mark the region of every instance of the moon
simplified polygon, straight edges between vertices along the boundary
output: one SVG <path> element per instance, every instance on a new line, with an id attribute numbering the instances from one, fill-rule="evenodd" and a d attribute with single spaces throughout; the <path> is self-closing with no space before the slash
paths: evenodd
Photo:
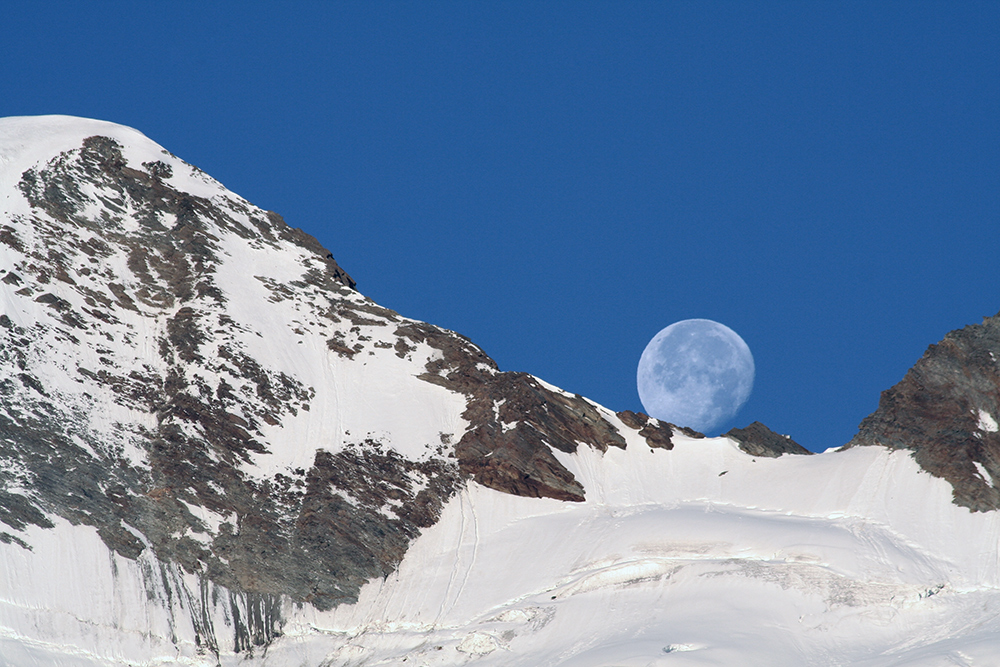
<path id="1" fill-rule="evenodd" d="M 640 399 L 647 413 L 652 417 L 707 433 L 734 417 L 750 396 L 755 375 L 755 365 L 749 347 L 737 333 L 723 324 L 708 319 L 689 319 L 674 323 L 657 333 L 643 351 L 637 368 L 637 386 Z"/>

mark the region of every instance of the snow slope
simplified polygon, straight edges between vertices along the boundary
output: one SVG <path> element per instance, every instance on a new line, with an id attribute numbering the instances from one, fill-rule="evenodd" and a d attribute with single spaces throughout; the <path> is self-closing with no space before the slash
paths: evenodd
<path id="1" fill-rule="evenodd" d="M 483 665 L 693 665 L 1000 664 L 1000 604 L 997 551 L 1000 524 L 995 514 L 976 514 L 950 504 L 951 487 L 919 470 L 908 455 L 869 447 L 817 456 L 754 460 L 722 439 L 680 440 L 673 451 L 651 450 L 639 441 L 603 454 L 586 449 L 565 459 L 596 493 L 580 506 L 499 495 L 471 486 L 414 545 L 397 574 L 366 587 L 358 604 L 302 621 L 303 637 L 319 631 L 345 637 L 356 660 L 332 664 L 461 664 L 472 655 Z M 277 665 L 285 645 L 297 640 L 289 636 L 270 649 Z"/>
<path id="2" fill-rule="evenodd" d="M 244 236 L 237 230 L 216 231 L 219 261 L 213 278 L 227 298 L 224 313 L 243 326 L 226 331 L 249 357 L 265 359 L 274 372 L 285 373 L 318 392 L 310 399 L 310 410 L 287 416 L 280 427 L 280 439 L 300 441 L 294 452 L 270 451 L 253 459 L 262 473 L 312 463 L 300 459 L 320 446 L 336 450 L 344 444 L 346 433 L 380 436 L 392 432 L 394 449 L 416 457 L 424 456 L 427 443 L 439 443 L 440 432 L 457 433 L 465 430 L 460 415 L 466 404 L 462 397 L 412 377 L 413 360 L 400 359 L 390 347 L 397 340 L 378 318 L 357 327 L 355 337 L 368 337 L 367 356 L 360 364 L 329 352 L 325 339 L 335 329 L 321 319 L 322 288 L 311 288 L 316 300 L 284 298 L 273 287 L 300 280 L 320 263 L 304 249 Z M 11 193 L 25 170 L 43 165 L 69 147 L 77 147 L 89 136 L 107 136 L 119 142 L 130 166 L 161 160 L 172 167 L 173 175 L 165 179 L 173 188 L 229 206 L 236 223 L 253 228 L 251 205 L 196 168 L 184 163 L 133 129 L 101 121 L 61 116 L 0 118 L 0 192 L 5 192 L 0 207 L 1 216 L 29 215 L 32 211 L 24 200 Z M 169 313 L 125 312 L 115 313 L 125 321 L 115 328 L 140 339 L 134 346 L 140 352 L 122 372 L 140 371 L 142 364 L 160 360 L 148 352 L 155 347 Z M 26 313 L 20 299 L 10 299 L 3 310 L 17 323 L 31 324 L 47 315 L 45 306 L 33 304 Z M 131 273 L 124 252 L 101 259 L 101 274 L 95 281 L 122 279 Z M 86 307 L 83 296 L 67 288 L 57 294 L 77 308 Z M 11 268 L 19 259 L 9 246 L 0 244 L 1 265 Z M 426 347 L 409 354 L 424 362 L 433 352 Z M 67 362 L 59 369 L 52 369 L 54 380 L 64 382 Z M 343 298 L 361 304 L 371 302 L 356 292 Z M 105 324 L 93 337 L 106 339 L 110 326 Z M 123 216 L 123 225 L 137 225 L 129 216 Z M 58 340 L 52 340 L 49 349 L 59 350 Z M 96 366 L 97 358 L 83 360 Z M 34 241 L 27 232 L 25 244 Z M 51 244 L 52 238 L 38 241 Z"/>
<path id="3" fill-rule="evenodd" d="M 679 439 L 674 451 L 652 450 L 638 440 L 603 454 L 587 449 L 564 458 L 597 493 L 583 503 L 517 497 L 471 484 L 446 506 L 440 521 L 415 540 L 396 573 L 364 586 L 359 602 L 326 612 L 285 602 L 285 634 L 252 659 L 222 655 L 222 664 L 299 665 L 576 665 L 1000 665 L 1000 597 L 996 546 L 1000 530 L 996 514 L 977 514 L 949 503 L 951 487 L 919 470 L 907 454 L 869 447 L 808 457 L 753 460 L 724 438 L 701 440 Z M 215 656 L 200 656 L 178 609 L 172 624 L 162 607 L 148 604 L 145 588 L 158 585 L 155 559 L 135 562 L 110 554 L 90 529 L 64 527 L 32 533 L 33 554 L 3 545 L 9 592 L 0 608 L 5 635 L 0 644 L 10 664 L 110 665 L 214 664 Z"/>

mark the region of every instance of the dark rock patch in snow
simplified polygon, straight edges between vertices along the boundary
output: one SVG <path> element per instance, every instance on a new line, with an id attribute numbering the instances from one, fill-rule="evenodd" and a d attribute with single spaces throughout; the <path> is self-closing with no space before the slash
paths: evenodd
<path id="1" fill-rule="evenodd" d="M 673 449 L 673 444 L 671 439 L 672 431 L 672 426 L 650 417 L 644 413 L 627 410 L 616 413 L 625 425 L 639 431 L 639 435 L 643 436 L 651 448 Z"/>
<path id="2" fill-rule="evenodd" d="M 613 425 L 602 417 L 595 407 L 583 397 L 549 389 L 529 374 L 499 371 L 494 361 L 466 338 L 423 323 L 406 323 L 396 329 L 397 336 L 428 345 L 442 352 L 442 357 L 429 362 L 421 379 L 467 395 L 468 407 L 462 416 L 472 424 L 454 448 L 461 470 L 480 484 L 515 495 L 582 501 L 586 495 L 583 487 L 552 453 L 552 449 L 573 454 L 581 443 L 604 451 L 610 446 L 625 448 L 625 440 Z M 404 343 L 396 348 L 402 354 L 412 346 Z"/>
<path id="3" fill-rule="evenodd" d="M 751 456 L 776 458 L 785 454 L 806 455 L 813 454 L 788 436 L 776 433 L 760 422 L 756 421 L 744 428 L 734 428 L 729 431 L 725 435 L 737 441 L 739 448 Z"/>

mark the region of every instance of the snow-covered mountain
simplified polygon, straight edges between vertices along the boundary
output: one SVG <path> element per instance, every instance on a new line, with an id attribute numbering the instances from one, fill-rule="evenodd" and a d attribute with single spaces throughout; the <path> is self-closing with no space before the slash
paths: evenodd
<path id="1" fill-rule="evenodd" d="M 848 448 L 813 456 L 758 423 L 713 439 L 633 412 L 615 412 L 523 373 L 502 373 L 484 352 L 459 334 L 403 317 L 366 299 L 329 251 L 273 213 L 259 209 L 132 129 L 68 116 L 0 119 L 0 573 L 0 663 L 12 665 L 576 665 L 1000 665 L 999 491 L 1000 317 L 949 335 L 891 390 Z"/>

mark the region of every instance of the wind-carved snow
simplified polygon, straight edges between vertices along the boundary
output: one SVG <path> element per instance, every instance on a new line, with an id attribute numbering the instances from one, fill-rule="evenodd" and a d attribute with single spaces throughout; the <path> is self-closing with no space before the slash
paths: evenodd
<path id="1" fill-rule="evenodd" d="M 991 606 L 997 603 L 996 518 L 949 504 L 950 488 L 944 481 L 921 474 L 906 453 L 866 448 L 818 456 L 752 460 L 725 439 L 692 440 L 676 435 L 674 451 L 653 450 L 632 436 L 627 450 L 581 451 L 559 457 L 587 486 L 589 497 L 582 505 L 504 496 L 473 485 L 447 507 L 440 522 L 417 539 L 397 573 L 364 589 L 359 603 L 325 614 L 300 617 L 289 627 L 289 641 L 299 641 L 313 628 L 350 637 L 353 646 L 365 646 L 366 664 L 461 664 L 459 648 L 503 646 L 481 654 L 478 665 L 558 665 L 653 664 L 665 652 L 698 651 L 700 664 L 820 665 L 831 654 L 846 664 L 901 664 L 947 654 L 956 634 L 988 665 L 1000 652 L 981 640 L 1000 631 Z"/>

